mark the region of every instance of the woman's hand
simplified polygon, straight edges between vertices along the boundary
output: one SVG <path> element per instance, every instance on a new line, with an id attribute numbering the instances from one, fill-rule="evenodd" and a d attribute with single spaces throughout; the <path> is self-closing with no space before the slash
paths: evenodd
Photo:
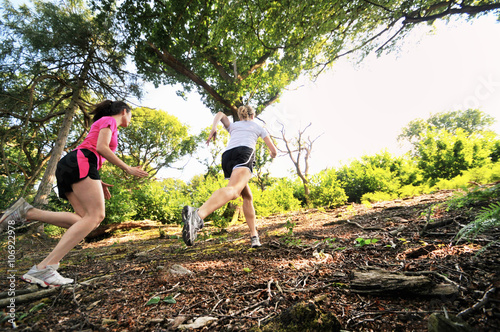
<path id="1" fill-rule="evenodd" d="M 212 139 L 215 143 L 217 133 L 217 129 L 215 127 L 215 129 L 213 128 L 210 133 L 206 142 L 206 143 L 208 146 L 210 142 Z"/>
<path id="2" fill-rule="evenodd" d="M 139 177 L 145 177 L 149 175 L 149 173 L 143 170 L 141 166 L 136 166 L 134 167 L 128 166 L 127 170 L 125 171 L 129 174 Z"/>
<path id="3" fill-rule="evenodd" d="M 108 200 L 112 197 L 111 196 L 110 192 L 108 188 L 111 187 L 115 186 L 114 185 L 108 184 L 101 181 L 102 188 L 103 188 L 104 197 L 107 201 Z"/>

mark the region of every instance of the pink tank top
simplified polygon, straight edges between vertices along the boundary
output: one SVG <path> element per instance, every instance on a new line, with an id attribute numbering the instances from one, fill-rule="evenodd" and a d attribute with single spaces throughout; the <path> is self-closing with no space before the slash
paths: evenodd
<path id="1" fill-rule="evenodd" d="M 109 146 L 112 152 L 115 152 L 118 144 L 118 135 L 117 124 L 115 118 L 109 116 L 105 116 L 93 123 L 88 134 L 84 140 L 76 149 L 87 149 L 93 152 L 97 157 L 98 161 L 98 165 L 97 169 L 101 169 L 102 165 L 106 159 L 99 154 L 96 149 L 97 143 L 98 138 L 100 130 L 104 128 L 110 128 L 112 132 L 112 135 Z"/>

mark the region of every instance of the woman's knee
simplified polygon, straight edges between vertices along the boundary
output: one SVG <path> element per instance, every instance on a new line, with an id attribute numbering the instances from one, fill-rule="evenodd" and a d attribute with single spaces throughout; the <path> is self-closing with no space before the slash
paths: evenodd
<path id="1" fill-rule="evenodd" d="M 96 211 L 89 216 L 91 226 L 93 226 L 93 229 L 98 227 L 105 217 L 105 211 Z"/>
<path id="2" fill-rule="evenodd" d="M 228 196 L 229 200 L 233 200 L 238 198 L 241 194 L 235 187 L 226 187 L 226 192 Z"/>

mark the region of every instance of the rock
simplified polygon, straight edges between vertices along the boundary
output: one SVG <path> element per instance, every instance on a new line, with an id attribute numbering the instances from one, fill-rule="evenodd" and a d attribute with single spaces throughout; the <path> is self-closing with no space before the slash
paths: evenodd
<path id="1" fill-rule="evenodd" d="M 178 329 L 197 329 L 203 327 L 207 325 L 213 321 L 217 321 L 219 319 L 212 317 L 207 316 L 205 317 L 199 317 L 193 322 L 189 324 L 183 324 L 178 326 Z"/>
<path id="2" fill-rule="evenodd" d="M 171 274 L 179 276 L 192 274 L 193 272 L 187 269 L 180 265 L 176 264 L 174 264 L 169 270 L 169 271 Z"/>
<path id="3" fill-rule="evenodd" d="M 468 324 L 461 319 L 457 317 L 449 314 L 447 318 L 443 315 L 434 313 L 430 315 L 428 322 L 428 331 L 431 332 L 474 332 L 475 330 L 471 328 Z"/>
<path id="4" fill-rule="evenodd" d="M 254 332 L 274 332 L 278 331 L 297 332 L 309 332 L 322 331 L 341 332 L 341 326 L 336 316 L 330 313 L 323 313 L 317 305 L 313 303 L 300 302 L 285 311 L 277 317 L 274 318 L 264 325 L 260 327 L 255 326 L 249 331 Z"/>
<path id="5" fill-rule="evenodd" d="M 174 330 L 176 329 L 182 324 L 190 317 L 182 315 L 180 316 L 175 317 L 171 323 L 171 325 L 170 327 Z"/>

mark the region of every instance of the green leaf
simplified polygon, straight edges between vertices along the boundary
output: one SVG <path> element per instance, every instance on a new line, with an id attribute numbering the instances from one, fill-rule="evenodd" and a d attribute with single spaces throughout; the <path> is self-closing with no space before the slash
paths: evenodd
<path id="1" fill-rule="evenodd" d="M 176 302 L 175 298 L 172 297 L 172 296 L 168 296 L 164 298 L 163 301 L 164 302 L 171 304 L 175 304 Z"/>
<path id="2" fill-rule="evenodd" d="M 31 314 L 31 312 L 35 312 L 39 310 L 45 306 L 45 303 L 41 302 L 43 303 L 40 303 L 32 307 L 29 311 Z"/>
<path id="3" fill-rule="evenodd" d="M 250 268 L 243 268 L 243 271 L 249 273 L 252 271 Z"/>
<path id="4" fill-rule="evenodd" d="M 154 296 L 156 297 L 152 297 L 146 304 L 146 305 L 150 305 L 159 303 L 160 301 L 160 297 L 158 296 Z"/>

